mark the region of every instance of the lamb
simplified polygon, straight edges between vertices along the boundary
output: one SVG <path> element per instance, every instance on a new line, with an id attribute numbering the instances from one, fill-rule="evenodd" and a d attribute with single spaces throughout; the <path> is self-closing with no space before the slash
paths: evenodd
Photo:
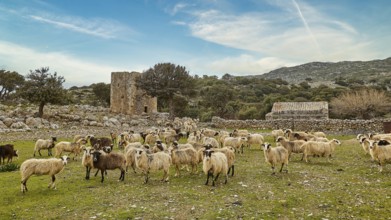
<path id="1" fill-rule="evenodd" d="M 243 153 L 243 147 L 247 142 L 247 137 L 227 137 L 224 141 L 223 147 L 230 146 L 231 146 L 238 150 L 239 153 L 240 151 L 242 155 Z"/>
<path id="2" fill-rule="evenodd" d="M 159 170 L 163 169 L 164 173 L 163 177 L 161 181 L 163 181 L 167 182 L 169 179 L 169 170 L 172 160 L 169 154 L 164 152 L 159 152 L 147 155 L 146 151 L 141 149 L 137 149 L 136 156 L 136 164 L 139 169 L 141 169 L 145 176 L 144 184 L 148 183 L 149 177 L 149 172 L 152 170 Z"/>
<path id="3" fill-rule="evenodd" d="M 55 137 L 51 137 L 53 138 L 45 140 L 43 139 L 38 139 L 35 144 L 34 152 L 33 156 L 35 157 L 35 154 L 38 150 L 39 155 L 42 156 L 40 152 L 40 150 L 45 149 L 49 150 L 48 151 L 48 156 L 52 156 L 52 149 L 55 145 L 55 143 L 57 140 L 57 138 Z"/>
<path id="4" fill-rule="evenodd" d="M 5 164 L 5 158 L 8 158 L 7 163 L 12 162 L 12 160 L 14 156 L 18 158 L 18 151 L 16 150 L 14 150 L 14 146 L 15 145 L 11 144 L 0 145 L 0 164 Z"/>
<path id="5" fill-rule="evenodd" d="M 290 159 L 292 153 L 303 153 L 303 149 L 300 147 L 307 141 L 300 140 L 290 141 L 285 138 L 285 137 L 280 136 L 276 139 L 276 143 L 277 143 L 281 144 L 284 148 L 288 150 L 288 158 Z M 301 159 L 302 160 L 303 160 L 304 154 L 303 155 Z"/>
<path id="6" fill-rule="evenodd" d="M 266 142 L 262 145 L 264 150 L 265 161 L 269 163 L 271 163 L 270 164 L 272 168 L 272 175 L 275 175 L 275 167 L 277 164 L 281 164 L 281 167 L 279 172 L 282 172 L 284 165 L 288 166 L 288 162 L 289 158 L 288 150 L 281 146 L 274 147 L 273 149 L 271 146 L 271 144 Z M 288 168 L 284 171 L 288 172 Z"/>
<path id="7" fill-rule="evenodd" d="M 176 168 L 176 172 L 175 176 L 181 175 L 180 174 L 179 166 L 182 165 L 189 165 L 192 167 L 191 172 L 191 174 L 196 173 L 197 169 L 198 161 L 198 157 L 197 152 L 193 147 L 181 148 L 177 145 L 170 152 L 172 163 Z"/>
<path id="8" fill-rule="evenodd" d="M 312 155 L 313 156 L 323 156 L 327 157 L 327 161 L 330 162 L 329 158 L 331 157 L 333 152 L 334 152 L 336 145 L 340 145 L 341 144 L 340 140 L 334 139 L 327 142 L 321 142 L 309 141 L 303 144 L 302 147 L 303 152 L 306 163 L 308 161 L 307 157 Z"/>
<path id="9" fill-rule="evenodd" d="M 382 140 L 376 141 L 371 140 L 370 143 L 369 148 L 374 159 L 378 162 L 379 166 L 379 172 L 382 172 L 384 164 L 389 163 L 391 162 L 391 143 L 386 140 Z"/>
<path id="10" fill-rule="evenodd" d="M 72 153 L 74 154 L 73 161 L 79 155 L 81 151 L 82 145 L 86 143 L 86 141 L 85 139 L 81 139 L 77 142 L 75 143 L 63 141 L 60 142 L 55 145 L 56 154 L 55 157 L 60 157 L 63 151 L 64 152 L 69 152 L 70 154 Z"/>
<path id="11" fill-rule="evenodd" d="M 220 174 L 224 175 L 225 177 L 225 181 L 224 183 L 226 184 L 228 180 L 228 163 L 227 158 L 225 154 L 221 152 L 216 152 L 212 149 L 204 150 L 203 169 L 204 173 L 207 175 L 207 179 L 205 185 L 208 185 L 210 176 L 212 179 L 212 186 L 215 186 L 215 182 L 216 182 Z"/>
<path id="12" fill-rule="evenodd" d="M 34 174 L 37 175 L 50 175 L 51 177 L 51 182 L 47 188 L 51 188 L 55 189 L 55 175 L 62 171 L 67 163 L 68 159 L 68 157 L 63 155 L 60 159 L 56 158 L 44 159 L 29 159 L 25 161 L 21 164 L 20 170 L 21 174 L 21 189 L 22 193 L 24 193 L 28 191 L 26 183 L 30 176 Z"/>
<path id="13" fill-rule="evenodd" d="M 101 183 L 105 182 L 104 181 L 104 173 L 108 170 L 120 169 L 121 172 L 119 180 L 124 182 L 125 175 L 126 161 L 125 156 L 121 153 L 114 152 L 107 154 L 100 151 L 95 151 L 92 153 L 93 161 L 93 167 L 100 170 L 101 172 Z"/>

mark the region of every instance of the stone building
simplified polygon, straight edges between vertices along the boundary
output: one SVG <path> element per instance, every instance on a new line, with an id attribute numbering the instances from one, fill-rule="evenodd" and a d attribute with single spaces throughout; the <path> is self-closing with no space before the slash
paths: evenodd
<path id="1" fill-rule="evenodd" d="M 277 102 L 273 104 L 272 109 L 270 113 L 266 114 L 266 120 L 285 119 L 329 119 L 328 102 Z"/>
<path id="2" fill-rule="evenodd" d="M 111 72 L 111 84 L 110 107 L 110 111 L 113 113 L 120 113 L 128 115 L 140 115 L 144 113 L 150 113 L 157 112 L 157 99 L 149 96 L 142 90 L 137 87 L 136 83 L 136 79 L 140 77 L 142 73 L 134 72 Z"/>

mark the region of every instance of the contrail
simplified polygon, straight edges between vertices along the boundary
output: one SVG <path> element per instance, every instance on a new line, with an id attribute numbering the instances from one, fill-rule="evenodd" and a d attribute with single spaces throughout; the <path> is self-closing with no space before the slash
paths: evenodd
<path id="1" fill-rule="evenodd" d="M 297 0 L 292 0 L 292 1 L 295 6 L 302 21 L 305 27 L 317 49 L 320 56 L 321 57 L 323 57 L 323 55 L 319 46 L 318 42 L 316 38 L 313 34 L 307 22 L 304 17 L 298 4 L 296 1 Z"/>

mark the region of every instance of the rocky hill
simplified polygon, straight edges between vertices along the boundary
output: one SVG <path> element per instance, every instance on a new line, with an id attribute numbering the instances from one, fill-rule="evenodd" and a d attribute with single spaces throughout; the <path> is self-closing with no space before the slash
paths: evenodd
<path id="1" fill-rule="evenodd" d="M 308 81 L 313 83 L 318 82 L 326 83 L 329 82 L 333 83 L 337 80 L 344 80 L 349 81 L 360 80 L 367 82 L 385 81 L 391 79 L 391 57 L 383 60 L 361 61 L 345 61 L 333 63 L 331 62 L 313 62 L 291 67 L 283 67 L 255 77 L 258 77 L 268 79 L 275 79 L 280 78 L 291 83 L 299 83 L 304 81 Z"/>

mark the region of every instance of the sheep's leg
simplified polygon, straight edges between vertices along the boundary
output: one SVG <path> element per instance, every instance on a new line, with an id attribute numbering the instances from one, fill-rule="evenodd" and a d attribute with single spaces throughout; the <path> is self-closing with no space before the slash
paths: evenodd
<path id="1" fill-rule="evenodd" d="M 176 164 L 176 169 L 175 178 L 177 175 L 178 177 L 180 173 L 179 169 L 180 171 L 179 166 L 180 165 Z"/>
<path id="2" fill-rule="evenodd" d="M 301 161 L 303 161 L 304 157 L 304 152 L 302 155 Z"/>
<path id="3" fill-rule="evenodd" d="M 228 175 L 231 170 L 231 176 L 234 176 L 234 165 L 232 165 L 229 170 L 228 173 Z"/>
<path id="4" fill-rule="evenodd" d="M 35 157 L 36 151 L 35 149 L 34 152 L 33 157 Z M 0 160 L 0 162 L 1 162 L 1 161 Z"/>
<path id="5" fill-rule="evenodd" d="M 48 187 L 48 188 L 52 188 L 55 189 L 55 179 L 56 181 L 55 175 L 52 175 L 51 178 L 51 182 Z"/>
<path id="6" fill-rule="evenodd" d="M 137 172 L 136 173 L 136 168 L 135 164 L 132 164 L 132 168 L 134 173 L 136 174 Z"/>
<path id="7" fill-rule="evenodd" d="M 42 156 L 40 152 L 40 150 L 38 150 L 39 155 Z"/>
<path id="8" fill-rule="evenodd" d="M 215 182 L 216 182 L 220 174 L 219 172 L 213 180 L 212 185 L 213 186 L 215 186 Z"/>
<path id="9" fill-rule="evenodd" d="M 382 172 L 383 170 L 383 165 L 381 161 L 379 161 L 379 172 Z"/>
<path id="10" fill-rule="evenodd" d="M 120 181 L 124 181 L 125 174 L 125 170 L 121 169 L 121 174 L 119 179 Z"/>
<path id="11" fill-rule="evenodd" d="M 105 170 L 102 169 L 101 172 L 101 183 L 105 182 L 104 181 L 104 174 Z M 99 170 L 98 169 L 98 171 L 99 171 Z"/>
<path id="12" fill-rule="evenodd" d="M 145 185 L 148 181 L 149 179 L 149 171 L 147 171 L 145 175 L 145 179 L 144 181 Z"/>
<path id="13" fill-rule="evenodd" d="M 168 170 L 164 170 L 164 174 L 162 180 L 163 181 L 168 182 L 169 177 L 168 176 Z"/>
<path id="14" fill-rule="evenodd" d="M 279 172 L 282 172 L 284 165 L 284 163 L 282 163 L 281 167 Z"/>
<path id="15" fill-rule="evenodd" d="M 51 149 L 48 149 L 48 156 L 52 156 L 52 154 Z"/>
<path id="16" fill-rule="evenodd" d="M 90 172 L 92 168 L 88 166 L 86 168 L 86 175 L 85 179 L 88 180 L 89 180 L 90 174 Z"/>
<path id="17" fill-rule="evenodd" d="M 272 175 L 275 175 L 275 166 L 273 164 L 272 168 L 272 172 L 273 170 Z"/>
<path id="18" fill-rule="evenodd" d="M 26 183 L 27 183 L 28 178 L 27 178 L 21 181 L 21 187 L 22 193 L 27 192 L 28 191 Z"/>
<path id="19" fill-rule="evenodd" d="M 208 172 L 207 175 L 207 179 L 205 185 L 208 185 L 209 179 L 209 177 L 212 177 L 213 179 L 213 174 L 210 172 Z"/>
<path id="20" fill-rule="evenodd" d="M 225 180 L 224 184 L 227 184 L 228 180 L 228 172 L 225 176 Z"/>
<path id="21" fill-rule="evenodd" d="M 94 176 L 96 177 L 99 171 L 99 169 L 98 169 L 95 174 Z"/>

